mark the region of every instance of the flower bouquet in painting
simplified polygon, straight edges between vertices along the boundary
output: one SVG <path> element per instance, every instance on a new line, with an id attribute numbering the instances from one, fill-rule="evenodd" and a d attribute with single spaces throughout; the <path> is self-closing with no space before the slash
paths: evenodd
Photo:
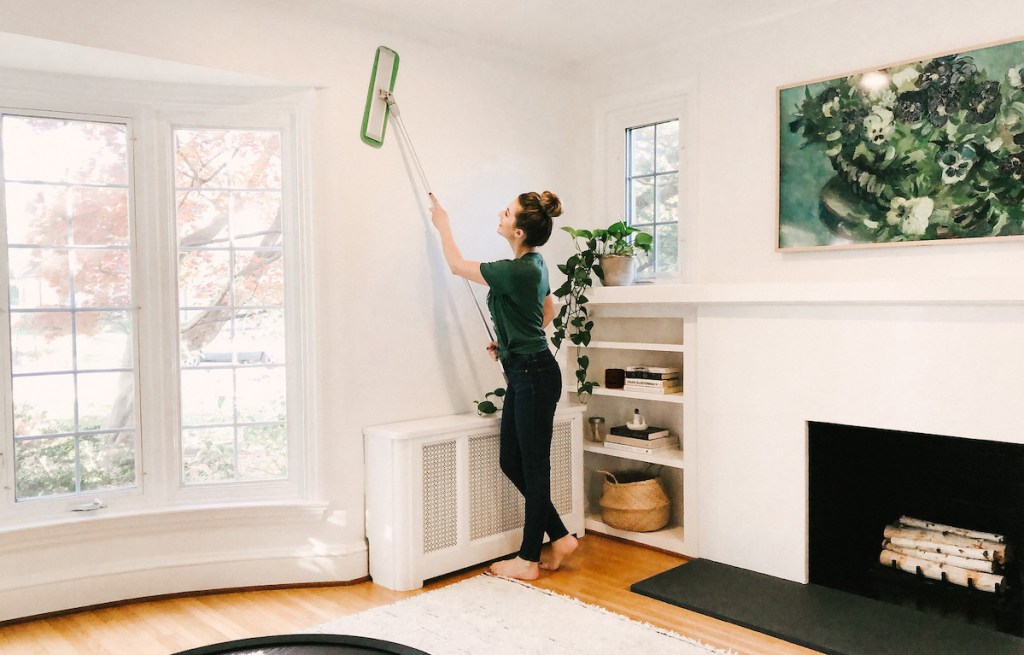
<path id="1" fill-rule="evenodd" d="M 1024 235 L 1024 50 L 1019 43 L 934 58 L 913 64 L 782 90 L 779 97 L 785 133 L 780 142 L 780 202 L 779 247 L 826 246 Z"/>

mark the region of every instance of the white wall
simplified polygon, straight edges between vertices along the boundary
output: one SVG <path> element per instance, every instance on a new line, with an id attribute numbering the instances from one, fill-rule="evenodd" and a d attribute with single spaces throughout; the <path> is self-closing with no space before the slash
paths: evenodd
<path id="1" fill-rule="evenodd" d="M 320 345 L 316 391 L 321 397 L 318 437 L 321 519 L 311 518 L 307 509 L 285 540 L 268 521 L 249 521 L 238 532 L 252 548 L 245 557 L 218 537 L 202 538 L 204 520 L 196 523 L 194 579 L 153 575 L 146 584 L 92 594 L 44 594 L 32 611 L 59 609 L 75 602 L 101 602 L 119 595 L 148 595 L 203 586 L 202 555 L 240 562 L 234 580 L 216 579 L 216 587 L 323 579 L 355 579 L 367 574 L 363 519 L 362 427 L 406 419 L 472 411 L 472 401 L 501 384 L 500 371 L 485 355 L 486 336 L 463 285 L 448 273 L 423 208 L 425 198 L 415 195 L 391 125 L 386 146 L 379 151 L 362 144 L 358 135 L 374 51 L 379 44 L 388 44 L 402 56 L 396 91 L 406 124 L 433 188 L 452 216 L 454 230 L 466 257 L 484 260 L 509 256 L 507 243 L 495 234 L 498 213 L 520 191 L 551 189 L 562 195 L 568 218 L 588 213 L 580 153 L 588 127 L 564 106 L 575 85 L 538 71 L 472 56 L 447 34 L 394 32 L 369 15 L 348 14 L 325 3 L 177 0 L 98 0 L 86 3 L 57 0 L 5 0 L 0 27 L 3 31 L 281 80 L 290 84 L 316 87 L 313 166 L 316 290 L 315 328 Z M 131 561 L 122 568 L 143 571 L 153 560 L 134 557 L 111 541 L 96 549 L 99 559 Z M 261 556 L 274 565 L 285 551 L 297 562 L 272 579 L 250 577 Z M 160 553 L 164 530 L 154 523 L 150 545 L 133 539 L 133 550 Z M 39 569 L 75 559 L 71 554 L 36 550 Z M 565 259 L 567 243 L 549 259 Z M 329 567 L 318 559 L 325 555 L 335 558 Z"/>
<path id="2" fill-rule="evenodd" d="M 974 280 L 979 287 L 990 280 L 1019 279 L 1024 271 L 1024 241 L 968 243 L 807 253 L 775 253 L 777 88 L 1020 37 L 1017 2 L 871 1 L 837 2 L 746 28 L 709 34 L 703 41 L 666 48 L 660 67 L 618 65 L 596 78 L 595 93 L 619 96 L 632 90 L 673 92 L 677 79 L 691 80 L 695 96 L 696 212 L 687 222 L 690 283 L 730 283 L 736 302 L 701 306 L 698 324 L 698 418 L 701 556 L 795 580 L 806 580 L 806 420 L 821 420 L 1024 443 L 1018 409 L 1023 386 L 1021 337 L 1024 320 L 1019 294 L 1011 305 L 942 302 L 943 280 Z M 914 283 L 940 302 L 881 305 L 870 302 L 834 302 L 829 297 L 800 305 L 764 302 L 763 283 L 868 283 L 882 301 L 889 281 Z M 688 300 L 687 291 L 680 287 L 678 301 Z"/>

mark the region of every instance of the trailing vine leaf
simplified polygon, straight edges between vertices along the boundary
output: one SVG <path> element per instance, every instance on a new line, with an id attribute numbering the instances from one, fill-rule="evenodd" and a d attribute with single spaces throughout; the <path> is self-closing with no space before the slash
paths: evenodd
<path id="1" fill-rule="evenodd" d="M 553 294 L 563 302 L 559 312 L 552 322 L 554 330 L 551 340 L 557 352 L 566 340 L 576 347 L 576 364 L 577 396 L 583 403 L 599 383 L 587 380 L 590 358 L 581 354 L 581 350 L 591 343 L 594 321 L 590 319 L 587 303 L 590 299 L 584 294 L 593 284 L 594 277 L 604 282 L 604 273 L 599 259 L 602 254 L 617 254 L 631 257 L 638 250 L 650 252 L 653 242 L 653 237 L 619 220 L 607 229 L 586 230 L 569 227 L 560 228 L 572 237 L 576 252 L 569 257 L 564 264 L 558 265 L 558 270 L 566 276 L 566 280 Z"/>
<path id="2" fill-rule="evenodd" d="M 503 408 L 492 401 L 486 399 L 492 397 L 499 399 L 503 399 L 506 393 L 506 388 L 498 388 L 493 391 L 485 393 L 485 401 L 473 401 L 476 405 L 477 413 L 481 416 L 493 414 Z"/>

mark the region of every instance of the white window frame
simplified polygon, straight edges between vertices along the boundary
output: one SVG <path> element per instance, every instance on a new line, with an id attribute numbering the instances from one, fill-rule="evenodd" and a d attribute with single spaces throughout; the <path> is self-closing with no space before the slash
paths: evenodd
<path id="1" fill-rule="evenodd" d="M 137 484 L 135 489 L 15 501 L 12 419 L 6 399 L 0 412 L 0 523 L 12 527 L 80 518 L 82 514 L 68 509 L 97 496 L 107 505 L 101 515 L 159 511 L 190 506 L 311 500 L 316 489 L 315 432 L 317 411 L 314 331 L 310 177 L 310 125 L 312 90 L 281 87 L 227 87 L 206 85 L 156 84 L 0 69 L 0 87 L 4 107 L 12 112 L 126 121 L 130 131 L 133 311 L 135 319 L 138 425 L 141 446 L 137 456 Z M 172 129 L 179 127 L 276 130 L 282 133 L 282 177 L 286 299 L 289 461 L 288 478 L 280 481 L 254 481 L 183 485 L 182 476 L 178 359 L 177 255 Z M 10 399 L 9 317 L 6 310 L 8 289 L 0 289 L 0 336 L 8 340 L 0 346 L 2 386 Z M 0 257 L 0 266 L 6 267 L 6 248 Z"/>
<path id="2" fill-rule="evenodd" d="M 678 273 L 647 274 L 641 279 L 658 283 L 676 283 L 692 280 L 693 260 L 696 239 L 694 213 L 696 209 L 696 171 L 692 163 L 695 159 L 693 107 L 694 97 L 688 84 L 681 88 L 608 98 L 598 104 L 598 122 L 597 131 L 601 135 L 596 144 L 595 160 L 604 164 L 596 176 L 599 186 L 596 192 L 599 207 L 603 207 L 605 220 L 595 227 L 604 227 L 618 220 L 626 220 L 628 215 L 626 185 L 628 174 L 627 132 L 630 128 L 675 120 L 679 120 L 679 164 L 678 177 L 679 191 L 678 212 Z"/>

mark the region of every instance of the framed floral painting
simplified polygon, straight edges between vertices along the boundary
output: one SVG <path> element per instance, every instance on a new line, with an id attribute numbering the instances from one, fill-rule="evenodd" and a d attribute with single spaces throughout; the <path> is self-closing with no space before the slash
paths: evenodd
<path id="1" fill-rule="evenodd" d="M 1024 236 L 1024 40 L 826 80 L 779 89 L 779 165 L 778 250 L 821 249 Z"/>

